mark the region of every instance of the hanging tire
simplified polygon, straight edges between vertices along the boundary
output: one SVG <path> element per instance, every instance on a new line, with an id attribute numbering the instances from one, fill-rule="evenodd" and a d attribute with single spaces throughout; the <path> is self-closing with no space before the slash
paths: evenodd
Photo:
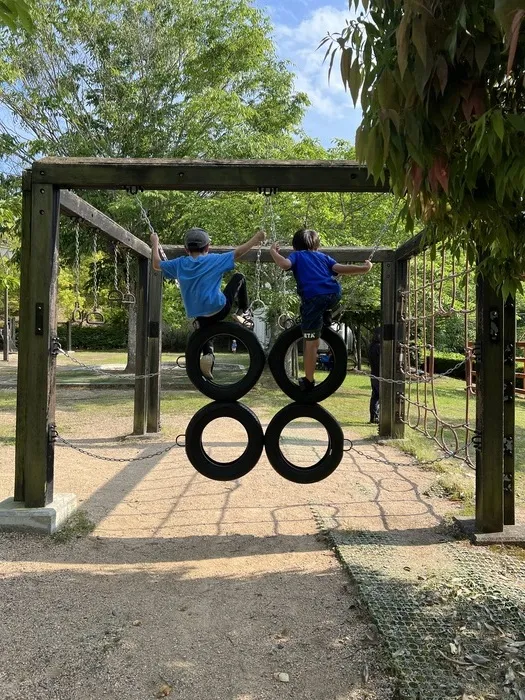
<path id="1" fill-rule="evenodd" d="M 228 481 L 240 478 L 253 469 L 260 459 L 264 445 L 264 435 L 262 427 L 258 418 L 251 410 L 242 403 L 232 402 L 213 402 L 200 409 L 192 418 L 187 427 L 185 435 L 185 448 L 187 457 L 194 468 L 205 477 L 219 481 Z M 211 458 L 205 451 L 202 440 L 203 431 L 210 422 L 223 417 L 231 418 L 237 421 L 245 428 L 248 438 L 248 442 L 246 448 L 241 456 L 230 462 L 219 462 Z"/>
<path id="2" fill-rule="evenodd" d="M 260 377 L 265 365 L 265 356 L 263 348 L 254 333 L 241 325 L 236 323 L 221 321 L 207 327 L 197 330 L 190 336 L 186 350 L 186 372 L 193 385 L 203 394 L 214 400 L 221 401 L 234 401 L 240 399 L 254 387 Z M 218 335 L 226 335 L 236 339 L 246 347 L 249 357 L 249 366 L 245 375 L 239 380 L 230 384 L 219 384 L 207 378 L 202 374 L 200 366 L 200 358 L 202 349 L 206 342 Z"/>
<path id="3" fill-rule="evenodd" d="M 306 484 L 318 482 L 332 474 L 339 465 L 343 457 L 344 437 L 342 430 L 339 424 L 331 414 L 318 404 L 302 404 L 294 403 L 286 406 L 273 417 L 266 430 L 265 439 L 265 449 L 267 457 L 272 467 L 283 477 L 292 482 Z M 324 456 L 315 464 L 309 467 L 301 467 L 294 464 L 287 459 L 281 450 L 280 443 L 281 434 L 286 426 L 295 419 L 303 417 L 312 418 L 324 426 L 328 434 L 328 447 Z"/>
<path id="4" fill-rule="evenodd" d="M 302 333 L 300 325 L 296 325 L 291 328 L 282 332 L 277 339 L 268 356 L 268 365 L 277 384 L 282 391 L 294 401 L 302 404 L 307 403 L 317 403 L 331 396 L 344 382 L 347 372 L 347 349 L 344 341 L 338 334 L 328 327 L 323 327 L 320 338 L 327 343 L 332 349 L 334 364 L 326 379 L 316 385 L 311 391 L 305 392 L 286 374 L 285 359 L 288 351 L 292 344 L 302 338 Z"/>

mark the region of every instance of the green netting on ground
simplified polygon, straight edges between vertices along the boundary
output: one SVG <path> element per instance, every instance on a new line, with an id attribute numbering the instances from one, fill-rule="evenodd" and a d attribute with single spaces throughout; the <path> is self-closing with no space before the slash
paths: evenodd
<path id="1" fill-rule="evenodd" d="M 329 535 L 340 557 L 357 584 L 361 598 L 368 608 L 389 651 L 400 684 L 399 697 L 444 700 L 463 698 L 517 698 L 525 700 L 525 561 L 512 556 L 474 548 L 465 542 L 437 536 L 426 537 L 416 533 L 412 542 L 399 531 L 385 532 L 330 530 L 331 524 L 318 515 L 318 523 Z"/>

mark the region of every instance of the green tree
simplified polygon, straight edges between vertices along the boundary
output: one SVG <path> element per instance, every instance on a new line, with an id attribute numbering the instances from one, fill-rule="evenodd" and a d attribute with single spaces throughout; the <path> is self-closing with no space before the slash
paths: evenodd
<path id="1" fill-rule="evenodd" d="M 35 29 L 31 37 L 23 32 L 6 32 L 0 39 L 0 103 L 10 111 L 17 127 L 16 134 L 4 135 L 4 152 L 28 162 L 40 154 L 49 155 L 124 157 L 270 157 L 277 154 L 301 120 L 306 97 L 293 91 L 293 75 L 275 56 L 268 19 L 247 0 L 136 0 L 67 0 L 58 4 L 55 0 L 34 0 Z"/>
<path id="2" fill-rule="evenodd" d="M 340 51 L 342 79 L 356 103 L 360 94 L 364 117 L 357 134 L 357 154 L 377 180 L 388 175 L 395 195 L 406 198 L 405 213 L 410 231 L 418 220 L 423 222 L 436 239 L 445 240 L 453 250 L 466 246 L 472 259 L 480 247 L 484 258 L 483 269 L 505 294 L 516 290 L 525 265 L 525 245 L 522 198 L 525 190 L 525 36 L 521 26 L 525 11 L 525 0 L 365 0 L 365 12 L 347 24 L 339 35 L 324 38 L 333 59 Z M 349 0 L 349 7 L 358 6 L 357 0 Z"/>
<path id="3" fill-rule="evenodd" d="M 0 35 L 0 103 L 9 114 L 1 134 L 0 153 L 15 164 L 28 164 L 41 155 L 121 157 L 147 157 L 250 158 L 275 157 L 293 143 L 292 135 L 298 128 L 307 99 L 304 94 L 293 92 L 293 76 L 275 54 L 268 19 L 247 0 L 141 0 L 131 3 L 127 0 L 34 0 L 35 32 L 13 31 Z M 140 230 L 136 202 L 119 193 L 87 194 L 87 198 L 98 207 L 119 215 L 119 222 L 132 230 Z M 63 259 L 74 261 L 73 227 L 65 227 L 62 242 Z M 173 197 L 157 198 L 164 220 L 171 220 Z M 62 274 L 61 280 L 70 286 L 58 297 L 64 306 L 71 302 L 71 275 Z M 82 258 L 90 260 L 91 243 L 82 236 Z M 130 329 L 132 335 L 134 316 L 132 309 Z"/>
<path id="4" fill-rule="evenodd" d="M 15 31 L 22 27 L 27 32 L 31 32 L 34 26 L 30 7 L 25 0 L 3 0 L 0 4 L 0 25 Z"/>

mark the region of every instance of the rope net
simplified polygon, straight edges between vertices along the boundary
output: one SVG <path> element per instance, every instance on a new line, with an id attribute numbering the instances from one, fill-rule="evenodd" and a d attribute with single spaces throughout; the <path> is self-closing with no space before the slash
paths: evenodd
<path id="1" fill-rule="evenodd" d="M 470 467 L 474 467 L 475 459 L 472 441 L 475 433 L 475 424 L 472 380 L 467 377 L 466 385 L 463 377 L 436 382 L 452 372 L 436 374 L 436 365 L 441 357 L 436 356 L 440 347 L 449 351 L 453 349 L 463 355 L 464 359 L 456 363 L 452 369 L 456 371 L 472 363 L 472 347 L 475 334 L 475 299 L 474 276 L 464 257 L 449 259 L 444 249 L 435 255 L 426 250 L 408 261 L 408 277 L 406 289 L 400 290 L 400 311 L 404 342 L 399 344 L 399 369 L 406 386 L 400 397 L 401 405 L 400 418 L 407 426 L 433 440 L 441 450 L 454 454 Z"/>

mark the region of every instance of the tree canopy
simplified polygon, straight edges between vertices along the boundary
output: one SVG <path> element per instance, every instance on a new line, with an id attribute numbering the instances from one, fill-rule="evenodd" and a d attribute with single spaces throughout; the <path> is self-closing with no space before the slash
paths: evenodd
<path id="1" fill-rule="evenodd" d="M 345 26 L 339 35 L 325 37 L 332 68 L 335 55 L 340 52 L 341 77 L 356 103 L 361 98 L 363 119 L 356 138 L 357 155 L 378 181 L 388 175 L 394 193 L 406 199 L 405 212 L 409 231 L 420 220 L 437 239 L 446 240 L 452 250 L 466 246 L 471 257 L 481 252 L 482 269 L 505 294 L 516 290 L 525 265 L 525 227 L 523 217 L 523 198 L 525 187 L 525 36 L 521 23 L 525 15 L 525 0 L 364 0 L 364 12 Z M 350 0 L 349 7 L 358 9 L 358 0 Z"/>
<path id="2" fill-rule="evenodd" d="M 247 0 L 137 0 L 132 3 L 126 0 L 33 0 L 34 31 L 30 36 L 24 30 L 5 32 L 0 38 L 0 102 L 9 112 L 14 125 L 4 124 L 2 144 L 5 155 L 17 156 L 28 163 L 40 154 L 51 155 L 125 157 L 272 157 L 299 125 L 307 97 L 293 90 L 293 74 L 276 58 L 267 18 Z"/>

